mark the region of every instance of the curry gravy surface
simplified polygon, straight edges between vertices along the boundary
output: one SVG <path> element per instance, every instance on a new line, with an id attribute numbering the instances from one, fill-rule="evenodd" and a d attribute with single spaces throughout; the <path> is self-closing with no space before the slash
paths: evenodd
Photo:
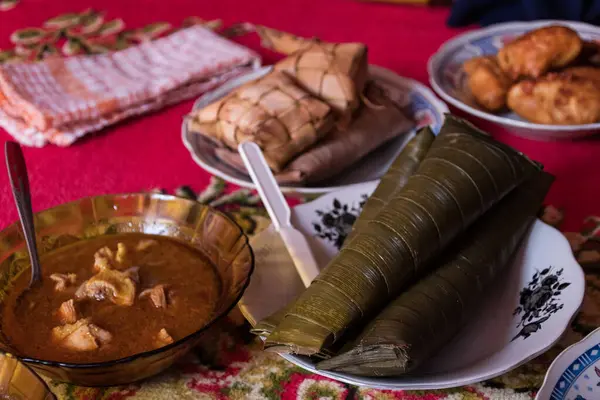
<path id="1" fill-rule="evenodd" d="M 78 242 L 47 253 L 41 257 L 42 273 L 42 285 L 26 292 L 16 306 L 16 299 L 28 284 L 30 274 L 24 273 L 19 277 L 3 305 L 2 328 L 12 345 L 24 355 L 45 360 L 79 363 L 99 362 L 117 359 L 158 348 L 156 338 L 163 327 L 175 341 L 196 331 L 211 320 L 221 292 L 221 283 L 214 266 L 198 251 L 186 245 L 164 237 L 140 234 L 121 234 L 104 236 Z M 133 306 L 117 305 L 107 299 L 97 300 L 91 298 L 75 299 L 75 293 L 82 283 L 98 273 L 94 270 L 94 255 L 100 248 L 107 246 L 116 252 L 119 241 L 127 247 L 127 264 L 139 267 L 139 278 Z M 52 328 L 63 325 L 57 311 L 62 303 L 73 298 L 78 318 L 90 318 L 91 323 L 110 333 L 112 337 L 109 343 L 101 345 L 98 349 L 85 351 L 68 349 L 53 340 Z M 140 292 L 159 284 L 165 284 L 168 302 L 166 308 L 157 308 L 148 297 L 140 298 Z M 48 277 L 56 273 L 76 273 L 76 282 L 59 292 L 55 288 L 56 282 Z M 149 239 L 157 242 L 142 251 L 135 248 L 142 241 Z"/>

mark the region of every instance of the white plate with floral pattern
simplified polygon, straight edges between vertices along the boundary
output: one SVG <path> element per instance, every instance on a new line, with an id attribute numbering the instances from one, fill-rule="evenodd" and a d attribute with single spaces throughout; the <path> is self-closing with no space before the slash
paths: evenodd
<path id="1" fill-rule="evenodd" d="M 288 186 L 281 186 L 283 192 L 312 193 L 325 193 L 351 185 L 374 181 L 380 178 L 387 170 L 400 151 L 418 128 L 429 125 L 436 134 L 443 123 L 444 114 L 448 112 L 447 106 L 428 88 L 414 80 L 401 77 L 389 70 L 375 66 L 370 66 L 370 73 L 382 87 L 394 87 L 399 94 L 394 100 L 408 115 L 415 120 L 417 126 L 414 130 L 385 143 L 362 159 L 335 177 L 312 185 Z M 215 154 L 216 144 L 200 135 L 189 132 L 185 120 L 182 126 L 182 140 L 195 162 L 211 174 L 243 187 L 255 188 L 249 176 L 222 162 Z M 232 80 L 220 87 L 201 96 L 193 106 L 193 110 L 199 109 L 219 99 L 241 85 L 264 75 L 270 71 L 272 67 L 264 67 Z"/>
<path id="2" fill-rule="evenodd" d="M 281 355 L 293 363 L 312 372 L 351 384 L 386 389 L 438 389 L 466 385 L 501 375 L 533 358 L 551 347 L 561 336 L 580 307 L 584 293 L 584 274 L 573 256 L 569 243 L 559 231 L 538 220 L 533 225 L 517 256 L 479 310 L 456 338 L 418 372 L 405 376 L 386 378 L 368 378 L 316 370 L 311 358 L 288 355 Z M 293 299 L 304 289 L 280 237 L 271 226 L 253 237 L 251 244 L 255 254 L 255 269 L 250 283 L 240 303 L 240 308 L 252 325 L 276 311 Z M 324 195 L 314 201 L 293 207 L 292 224 L 306 235 L 319 265 L 322 269 L 337 252 L 366 200 L 378 184 L 374 182 L 350 187 Z"/>
<path id="3" fill-rule="evenodd" d="M 536 400 L 593 400 L 600 399 L 600 328 L 592 332 L 582 340 L 565 349 L 552 363 L 547 373 L 542 387 L 536 396 Z"/>
<path id="4" fill-rule="evenodd" d="M 446 102 L 472 115 L 498 124 L 503 126 L 513 133 L 533 139 L 542 140 L 578 138 L 600 132 L 600 123 L 580 125 L 546 125 L 529 122 L 510 112 L 499 114 L 493 114 L 482 109 L 476 104 L 466 85 L 466 75 L 462 67 L 466 60 L 476 56 L 492 54 L 496 54 L 502 46 L 525 32 L 545 26 L 558 24 L 570 27 L 579 33 L 582 38 L 586 40 L 600 41 L 600 28 L 592 25 L 577 22 L 557 21 L 548 20 L 533 22 L 514 22 L 498 24 L 482 29 L 460 35 L 444 43 L 428 62 L 428 70 L 430 83 L 435 92 Z"/>

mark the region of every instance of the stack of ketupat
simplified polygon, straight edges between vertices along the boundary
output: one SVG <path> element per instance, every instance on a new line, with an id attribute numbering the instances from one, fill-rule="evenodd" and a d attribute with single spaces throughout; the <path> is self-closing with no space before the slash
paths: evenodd
<path id="1" fill-rule="evenodd" d="M 387 92 L 369 78 L 366 45 L 359 43 L 329 43 L 314 39 L 306 39 L 267 28 L 256 27 L 266 46 L 288 56 L 273 66 L 273 70 L 265 76 L 241 86 L 223 98 L 199 110 L 192 112 L 188 119 L 188 129 L 214 142 L 220 147 L 216 149 L 217 156 L 226 163 L 246 173 L 244 165 L 237 151 L 237 145 L 246 140 L 255 142 L 262 150 L 266 160 L 279 183 L 293 184 L 312 183 L 332 177 L 356 162 L 384 143 L 412 129 L 415 125 L 392 99 L 394 95 Z"/>
<path id="2" fill-rule="evenodd" d="M 536 215 L 553 179 L 541 166 L 463 121 L 449 115 L 435 140 L 427 129 L 422 130 L 403 151 L 365 206 L 365 212 L 358 220 L 351 235 L 340 252 L 301 295 L 294 302 L 256 326 L 255 333 L 266 337 L 265 347 L 271 350 L 322 358 L 316 368 L 368 376 L 395 376 L 410 371 L 441 349 L 461 328 L 511 259 Z"/>

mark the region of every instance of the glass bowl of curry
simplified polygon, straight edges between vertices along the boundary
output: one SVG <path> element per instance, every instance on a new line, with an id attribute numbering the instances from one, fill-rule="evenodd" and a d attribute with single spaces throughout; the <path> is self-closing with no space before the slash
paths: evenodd
<path id="1" fill-rule="evenodd" d="M 246 236 L 237 224 L 221 212 L 190 200 L 159 194 L 141 193 L 85 198 L 37 213 L 35 223 L 42 270 L 42 284 L 24 292 L 30 277 L 28 256 L 19 224 L 14 224 L 0 232 L 0 351 L 10 354 L 36 371 L 52 379 L 87 386 L 119 385 L 145 379 L 164 370 L 198 343 L 206 329 L 236 305 L 248 284 L 254 265 L 254 258 Z"/>

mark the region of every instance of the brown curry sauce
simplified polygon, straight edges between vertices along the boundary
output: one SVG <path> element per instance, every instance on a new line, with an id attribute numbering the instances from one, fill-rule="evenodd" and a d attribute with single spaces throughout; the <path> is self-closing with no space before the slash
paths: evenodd
<path id="1" fill-rule="evenodd" d="M 25 356 L 46 360 L 79 363 L 89 363 L 113 360 L 158 348 L 157 338 L 163 328 L 176 341 L 200 329 L 212 319 L 221 291 L 221 283 L 215 267 L 198 251 L 184 244 L 168 238 L 142 234 L 121 234 L 104 236 L 77 242 L 42 255 L 42 285 L 25 293 L 16 306 L 16 299 L 28 284 L 29 274 L 21 274 L 3 304 L 2 329 L 13 346 Z M 121 270 L 135 266 L 139 267 L 135 298 L 132 305 L 117 305 L 108 299 L 98 300 L 91 298 L 76 299 L 75 293 L 83 283 L 98 273 L 94 269 L 95 252 L 106 246 L 116 252 L 118 243 L 124 244 L 127 250 L 127 261 L 114 268 Z M 83 351 L 66 348 L 53 335 L 52 328 L 65 325 L 57 313 L 62 303 L 74 298 L 77 319 L 88 318 L 91 323 L 110 333 L 112 337 L 108 343 L 98 343 L 98 349 Z M 157 307 L 149 296 L 140 296 L 141 291 L 164 284 L 167 302 L 166 307 Z M 65 274 L 76 273 L 76 281 L 61 291 L 56 291 L 56 283 L 49 276 L 56 273 Z M 145 250 L 135 250 L 139 243 L 149 239 L 156 241 Z"/>

